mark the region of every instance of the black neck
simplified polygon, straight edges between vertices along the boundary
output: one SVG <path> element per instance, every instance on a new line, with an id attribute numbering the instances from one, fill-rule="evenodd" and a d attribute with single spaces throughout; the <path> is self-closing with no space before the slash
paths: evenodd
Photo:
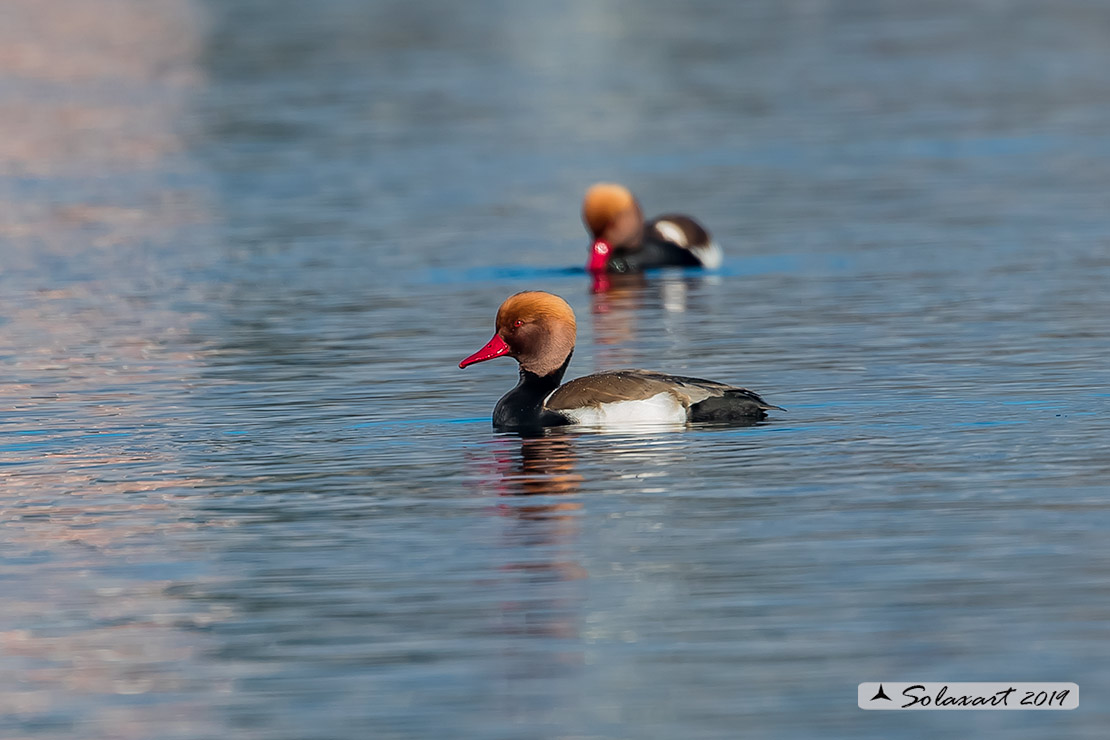
<path id="1" fill-rule="evenodd" d="M 511 391 L 501 398 L 494 410 L 493 421 L 494 426 L 499 429 L 516 429 L 533 427 L 556 426 L 569 423 L 568 419 L 560 414 L 543 410 L 543 401 L 560 385 L 571 359 L 572 352 L 558 369 L 546 375 L 541 376 L 521 368 L 519 382 Z"/>

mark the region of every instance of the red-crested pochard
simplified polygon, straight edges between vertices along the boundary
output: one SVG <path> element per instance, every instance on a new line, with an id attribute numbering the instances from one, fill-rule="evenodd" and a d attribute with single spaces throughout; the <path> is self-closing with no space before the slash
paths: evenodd
<path id="1" fill-rule="evenodd" d="M 493 423 L 497 429 L 517 429 L 579 424 L 593 426 L 617 426 L 641 423 L 748 422 L 764 418 L 768 409 L 778 409 L 750 390 L 712 381 L 643 370 L 621 370 L 596 373 L 560 385 L 575 347 L 576 323 L 572 308 L 561 298 L 548 292 L 532 291 L 511 295 L 498 309 L 495 335 L 482 349 L 459 362 L 459 368 L 507 355 L 519 361 L 520 379 L 516 387 L 499 400 L 494 410 Z"/>
<path id="2" fill-rule="evenodd" d="M 634 273 L 650 268 L 668 266 L 719 267 L 722 261 L 722 253 L 705 228 L 689 216 L 678 214 L 663 215 L 645 222 L 639 203 L 628 189 L 618 184 L 598 183 L 588 189 L 583 200 L 582 213 L 583 221 L 593 241 L 586 269 L 592 273 Z"/>

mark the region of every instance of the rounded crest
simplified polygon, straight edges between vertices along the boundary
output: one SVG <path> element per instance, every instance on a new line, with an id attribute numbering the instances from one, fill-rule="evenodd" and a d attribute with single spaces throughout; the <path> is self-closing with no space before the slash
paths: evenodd
<path id="1" fill-rule="evenodd" d="M 526 291 L 512 295 L 502 303 L 497 313 L 496 326 L 499 333 L 504 329 L 512 329 L 515 322 L 530 323 L 559 324 L 569 327 L 572 332 L 576 332 L 576 319 L 573 310 L 567 302 L 559 296 L 543 291 Z"/>
<path id="2" fill-rule="evenodd" d="M 614 183 L 596 183 L 588 189 L 583 200 L 582 213 L 583 222 L 595 238 L 600 236 L 624 213 L 630 210 L 639 210 L 633 194 L 624 186 Z"/>
<path id="3" fill-rule="evenodd" d="M 557 371 L 564 366 L 574 347 L 576 338 L 576 322 L 573 310 L 561 297 L 542 291 L 528 291 L 513 295 L 504 301 L 498 311 L 496 321 L 496 331 L 510 349 L 510 355 L 517 359 L 523 369 L 541 376 Z"/>

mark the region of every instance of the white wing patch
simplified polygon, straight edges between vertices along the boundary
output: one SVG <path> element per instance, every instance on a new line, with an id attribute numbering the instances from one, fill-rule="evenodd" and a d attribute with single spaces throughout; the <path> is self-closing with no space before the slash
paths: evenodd
<path id="1" fill-rule="evenodd" d="M 709 269 L 716 269 L 720 267 L 723 261 L 723 252 L 714 240 L 707 245 L 701 246 L 693 246 L 689 247 L 689 251 L 695 255 L 704 266 Z"/>
<path id="2" fill-rule="evenodd" d="M 688 250 L 708 269 L 718 269 L 723 261 L 723 254 L 721 249 L 715 241 L 710 241 L 709 244 L 699 245 L 690 244 L 686 231 L 677 224 L 666 220 L 656 221 L 653 228 L 658 236 L 662 239 Z"/>
<path id="3" fill-rule="evenodd" d="M 573 420 L 576 424 L 595 427 L 617 428 L 649 424 L 685 424 L 687 420 L 687 410 L 675 396 L 668 392 L 663 392 L 646 399 L 631 401 L 623 401 L 601 404 L 597 406 L 563 410 L 559 412 Z"/>
<path id="4" fill-rule="evenodd" d="M 655 222 L 654 227 L 657 234 L 663 239 L 684 248 L 688 247 L 688 239 L 684 230 L 676 224 L 669 221 L 664 220 Z"/>

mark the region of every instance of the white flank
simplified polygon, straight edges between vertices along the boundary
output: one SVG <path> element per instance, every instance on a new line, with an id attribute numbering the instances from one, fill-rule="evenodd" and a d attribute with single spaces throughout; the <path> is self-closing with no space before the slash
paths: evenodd
<path id="1" fill-rule="evenodd" d="M 701 262 L 703 266 L 709 269 L 716 269 L 720 267 L 723 261 L 723 252 L 716 242 L 712 241 L 708 245 L 702 246 L 692 246 L 688 248 Z"/>
<path id="2" fill-rule="evenodd" d="M 681 247 L 687 247 L 688 241 L 685 231 L 680 227 L 672 222 L 666 221 L 659 221 L 654 224 L 654 229 L 660 237 Z"/>
<path id="3" fill-rule="evenodd" d="M 595 406 L 559 411 L 577 423 L 586 426 L 614 428 L 650 424 L 685 424 L 687 420 L 687 410 L 675 396 L 668 392 L 663 392 L 643 400 L 612 402 Z"/>

